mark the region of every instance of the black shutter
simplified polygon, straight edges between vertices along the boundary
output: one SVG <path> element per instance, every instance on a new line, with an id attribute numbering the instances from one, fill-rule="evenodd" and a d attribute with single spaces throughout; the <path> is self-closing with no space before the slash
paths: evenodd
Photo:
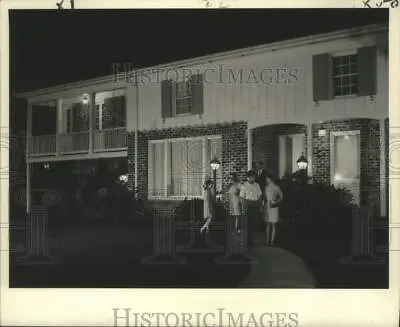
<path id="1" fill-rule="evenodd" d="M 125 96 L 119 96 L 112 98 L 113 106 L 113 114 L 115 117 L 115 121 L 116 127 L 124 127 L 125 125 L 126 119 L 125 100 Z"/>
<path id="2" fill-rule="evenodd" d="M 199 115 L 203 114 L 204 110 L 204 99 L 203 84 L 204 80 L 203 75 L 200 74 L 191 76 L 192 96 L 192 103 L 191 101 L 192 109 L 192 114 Z"/>
<path id="3" fill-rule="evenodd" d="M 376 57 L 377 51 L 375 46 L 370 46 L 366 47 L 358 48 L 357 58 L 358 80 L 358 92 L 359 96 L 367 96 L 376 94 L 377 84 L 377 59 Z"/>
<path id="4" fill-rule="evenodd" d="M 161 82 L 161 94 L 162 100 L 161 107 L 161 115 L 163 119 L 172 116 L 172 81 L 170 80 L 165 80 Z"/>
<path id="5" fill-rule="evenodd" d="M 286 162 L 285 169 L 287 173 L 292 174 L 293 172 L 293 167 L 292 163 L 293 157 L 293 142 L 292 137 L 286 136 L 285 145 L 285 158 Z"/>
<path id="6" fill-rule="evenodd" d="M 333 86 L 332 63 L 332 56 L 328 53 L 323 53 L 325 54 L 314 55 L 312 60 L 313 84 L 313 101 L 318 101 L 329 100 L 333 98 Z"/>

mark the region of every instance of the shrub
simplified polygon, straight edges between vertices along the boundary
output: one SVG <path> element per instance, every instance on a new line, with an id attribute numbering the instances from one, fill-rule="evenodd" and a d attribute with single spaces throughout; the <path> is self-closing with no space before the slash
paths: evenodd
<path id="1" fill-rule="evenodd" d="M 279 181 L 284 197 L 280 210 L 283 222 L 291 222 L 292 227 L 301 230 L 313 230 L 315 234 L 325 235 L 324 231 L 332 232 L 338 228 L 349 227 L 351 222 L 351 211 L 353 206 L 351 203 L 353 197 L 348 190 L 321 183 L 311 183 L 306 179 L 301 179 L 298 174 L 287 175 Z"/>

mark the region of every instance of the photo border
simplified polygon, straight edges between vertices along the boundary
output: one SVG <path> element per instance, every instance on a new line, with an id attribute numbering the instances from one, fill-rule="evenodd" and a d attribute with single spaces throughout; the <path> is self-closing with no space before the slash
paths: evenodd
<path id="1" fill-rule="evenodd" d="M 399 299 L 399 286 L 400 270 L 399 251 L 390 251 L 390 288 L 386 290 L 346 290 L 334 289 L 330 290 L 316 289 L 305 290 L 281 289 L 226 290 L 204 289 L 198 290 L 184 289 L 59 289 L 10 289 L 8 285 L 8 252 L 0 251 L 1 294 L 0 325 L 38 325 L 45 326 L 56 325 L 99 326 L 114 325 L 113 308 L 130 308 L 135 312 L 194 312 L 215 312 L 221 307 L 234 314 L 247 313 L 257 315 L 267 312 L 297 312 L 300 326 L 374 326 L 381 327 L 398 326 L 400 306 Z M 0 2 L 0 16 L 1 42 L 0 53 L 1 63 L 0 97 L 1 103 L 0 126 L 8 126 L 9 112 L 9 32 L 8 9 L 57 9 L 55 0 L 36 0 L 32 1 L 4 0 Z M 400 62 L 394 58 L 400 58 L 400 8 L 390 9 L 389 28 L 389 59 L 390 63 L 389 78 L 389 118 L 390 129 L 400 125 L 400 95 L 399 89 Z M 140 1 L 106 0 L 97 2 L 86 0 L 76 0 L 74 9 L 91 8 L 202 8 L 213 8 L 221 5 L 218 1 Z M 233 8 L 360 8 L 364 6 L 363 1 L 315 0 L 262 1 L 258 0 L 249 1 L 227 0 L 221 6 Z M 0 182 L 1 219 L 0 226 L 8 226 L 8 179 L 2 178 Z M 390 173 L 390 199 L 398 199 L 400 179 Z M 399 226 L 399 201 L 390 201 L 391 223 Z M 400 228 L 392 230 L 391 249 L 400 249 Z M 1 248 L 8 247 L 8 228 L 1 228 Z M 8 163 L 8 148 L 1 147 L 0 164 Z M 399 150 L 390 156 L 394 167 L 399 167 Z M 65 1 L 64 8 L 69 10 L 69 1 Z"/>

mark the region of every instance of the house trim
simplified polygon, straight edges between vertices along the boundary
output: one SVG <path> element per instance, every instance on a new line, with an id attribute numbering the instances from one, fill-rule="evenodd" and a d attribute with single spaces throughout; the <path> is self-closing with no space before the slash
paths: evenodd
<path id="1" fill-rule="evenodd" d="M 330 153 L 331 151 L 330 160 L 330 180 L 332 184 L 337 183 L 346 183 L 350 182 L 351 183 L 355 182 L 359 183 L 360 182 L 361 172 L 361 162 L 360 160 L 359 174 L 359 178 L 355 179 L 342 179 L 339 181 L 335 181 L 334 178 L 334 172 L 335 168 L 334 161 L 334 149 L 334 138 L 337 136 L 349 136 L 358 135 L 360 138 L 360 130 L 351 130 L 349 131 L 332 131 L 330 134 Z M 361 149 L 358 149 L 359 153 L 360 156 L 361 153 Z"/>
<path id="2" fill-rule="evenodd" d="M 127 155 L 127 150 L 122 151 L 116 151 L 100 152 L 80 154 L 71 154 L 60 156 L 51 155 L 53 156 L 30 157 L 27 157 L 27 163 L 46 162 L 53 162 L 57 161 L 57 162 L 73 160 L 99 159 L 105 158 L 109 158 L 126 157 Z"/>
<path id="3" fill-rule="evenodd" d="M 175 62 L 137 69 L 134 76 L 150 71 L 165 69 L 177 69 L 186 66 L 196 65 L 236 58 L 254 55 L 267 52 L 275 52 L 278 50 L 293 48 L 301 46 L 321 43 L 344 39 L 351 37 L 367 35 L 373 33 L 388 32 L 388 24 L 373 24 L 360 27 L 340 30 L 335 32 L 325 33 L 282 41 L 274 42 L 267 44 L 244 48 L 237 50 L 223 52 Z M 92 79 L 45 88 L 34 91 L 20 93 L 14 94 L 18 98 L 29 98 L 52 93 L 70 91 L 77 88 L 86 88 L 101 84 L 114 83 L 125 80 L 125 82 L 119 82 L 125 86 L 130 83 L 126 79 L 126 72 L 118 74 L 114 74 Z M 115 89 L 122 87 L 115 85 Z"/>

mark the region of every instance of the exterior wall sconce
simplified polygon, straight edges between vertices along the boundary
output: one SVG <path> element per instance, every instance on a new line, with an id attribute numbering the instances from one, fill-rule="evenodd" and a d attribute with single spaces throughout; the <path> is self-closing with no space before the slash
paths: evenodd
<path id="1" fill-rule="evenodd" d="M 49 163 L 45 163 L 44 165 L 43 163 L 43 168 L 47 170 L 51 169 L 50 168 L 50 164 Z"/>
<path id="2" fill-rule="evenodd" d="M 297 161 L 298 168 L 300 171 L 304 171 L 306 170 L 308 165 L 308 161 L 306 157 L 305 158 L 304 154 L 303 152 Z"/>
<path id="3" fill-rule="evenodd" d="M 83 105 L 87 105 L 89 102 L 89 94 L 84 94 L 82 97 L 82 103 Z"/>

